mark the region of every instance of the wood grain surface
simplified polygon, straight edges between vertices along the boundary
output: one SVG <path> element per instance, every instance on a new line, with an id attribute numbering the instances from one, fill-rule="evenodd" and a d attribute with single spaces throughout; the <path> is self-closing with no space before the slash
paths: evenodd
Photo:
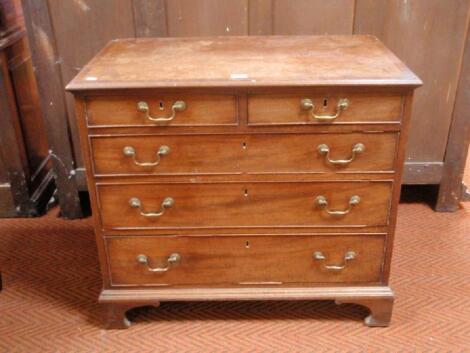
<path id="1" fill-rule="evenodd" d="M 259 237 L 252 236 L 240 237 L 119 237 L 107 239 L 107 248 L 109 256 L 112 285 L 183 285 L 187 284 L 266 285 L 280 285 L 286 283 L 336 283 L 379 282 L 381 277 L 384 237 L 377 235 L 355 236 L 291 236 Z M 167 258 L 173 253 L 178 253 L 181 257 L 181 262 L 174 264 L 166 273 L 153 273 L 147 270 L 147 266 L 136 261 L 137 255 L 144 254 L 149 258 L 149 264 L 154 267 L 167 267 Z M 358 255 L 355 259 L 347 261 L 343 270 L 334 271 L 325 269 L 325 265 L 342 265 L 344 256 L 349 251 L 354 251 Z M 313 253 L 320 250 L 326 258 L 324 261 L 314 260 Z"/>
<path id="2" fill-rule="evenodd" d="M 246 37 L 159 39 L 132 39 L 111 41 L 69 84 L 66 89 L 73 91 L 92 89 L 147 88 L 179 86 L 190 87 L 237 86 L 241 87 L 317 85 L 322 86 L 334 85 L 338 86 L 351 85 L 400 85 L 415 87 L 421 84 L 420 80 L 394 55 L 373 36 L 292 36 Z"/>
<path id="3" fill-rule="evenodd" d="M 199 126 L 236 124 L 238 117 L 238 104 L 237 97 L 230 95 L 190 95 L 183 93 L 172 95 L 143 95 L 102 97 L 98 96 L 89 98 L 86 105 L 87 113 L 87 121 L 89 125 L 124 126 L 153 126 L 157 125 L 186 126 Z M 172 106 L 177 101 L 184 101 L 187 107 L 182 111 L 177 111 L 175 117 L 172 121 L 162 124 L 156 123 L 148 119 L 146 114 L 137 110 L 137 104 L 142 101 L 147 103 L 149 107 L 149 115 L 153 118 L 168 118 L 172 113 Z"/>
<path id="4" fill-rule="evenodd" d="M 92 137 L 90 140 L 93 158 L 93 170 L 96 175 L 182 175 L 260 173 L 312 173 L 333 172 L 337 173 L 393 171 L 398 137 L 397 133 L 355 133 L 333 134 L 278 134 L 228 135 L 193 135 L 189 136 L 171 135 L 154 136 L 150 135 L 135 135 L 100 137 Z M 363 144 L 365 151 L 356 155 L 349 164 L 342 166 L 330 163 L 325 155 L 318 152 L 318 146 L 325 144 L 331 149 L 328 158 L 332 160 L 346 160 L 352 157 L 353 147 L 359 143 Z M 124 155 L 123 150 L 127 145 L 134 148 L 136 162 L 159 162 L 154 166 L 138 166 L 133 158 Z M 163 146 L 168 146 L 171 151 L 166 155 L 158 157 L 158 151 Z"/>
<path id="5" fill-rule="evenodd" d="M 303 99 L 310 99 L 314 105 L 313 113 L 320 116 L 329 115 L 334 115 L 337 111 L 337 104 L 342 99 L 347 99 L 349 105 L 345 110 L 341 111 L 339 116 L 334 120 L 329 122 L 329 124 L 376 122 L 399 122 L 401 117 L 402 105 L 402 100 L 399 94 L 372 95 L 356 93 L 327 93 L 322 95 L 307 93 L 303 94 L 278 94 L 252 95 L 248 97 L 248 123 L 256 125 L 299 124 L 326 124 L 312 117 L 312 110 L 306 110 L 302 109 L 300 104 Z"/>
<path id="6" fill-rule="evenodd" d="M 97 186 L 103 227 L 108 228 L 124 229 L 141 228 L 199 228 L 280 227 L 307 227 L 368 225 L 366 226 L 386 225 L 388 221 L 392 183 L 383 182 L 265 183 L 228 183 L 156 184 L 105 185 Z M 355 195 L 361 196 L 361 202 L 345 216 L 333 216 L 314 204 L 315 197 L 324 195 L 328 200 L 330 210 L 343 210 L 348 209 L 350 198 Z M 139 198 L 144 212 L 160 211 L 162 201 L 169 196 L 174 199 L 175 204 L 160 217 L 145 217 L 140 214 L 140 210 L 129 206 L 129 200 L 134 197 Z"/>
<path id="7" fill-rule="evenodd" d="M 428 0 L 398 1 L 390 0 L 357 0 L 355 33 L 374 34 L 413 70 L 425 83 L 416 93 L 410 128 L 410 142 L 407 153 L 407 163 L 426 162 L 443 161 L 454 107 L 460 72 L 462 67 L 465 45 L 470 18 L 470 2 L 465 0 L 454 0 L 450 1 Z M 419 178 L 420 172 L 413 173 Z"/>

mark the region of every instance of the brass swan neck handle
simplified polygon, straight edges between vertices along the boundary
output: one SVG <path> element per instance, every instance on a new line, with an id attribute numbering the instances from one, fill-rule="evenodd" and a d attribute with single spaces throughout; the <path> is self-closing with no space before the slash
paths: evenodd
<path id="1" fill-rule="evenodd" d="M 176 117 L 176 113 L 179 111 L 184 111 L 186 108 L 186 103 L 183 101 L 175 101 L 172 106 L 171 109 L 172 113 L 170 116 L 166 117 L 155 117 L 151 116 L 150 112 L 150 108 L 148 103 L 144 101 L 141 101 L 137 103 L 137 110 L 145 114 L 146 119 L 156 123 L 164 123 L 168 122 L 172 120 Z"/>
<path id="2" fill-rule="evenodd" d="M 165 145 L 161 145 L 157 151 L 156 156 L 157 156 L 155 161 L 153 162 L 142 162 L 137 159 L 137 153 L 134 147 L 132 146 L 125 146 L 123 149 L 123 154 L 124 156 L 132 158 L 134 164 L 141 167 L 153 167 L 159 165 L 161 160 L 161 157 L 169 154 L 171 150 L 170 147 L 169 147 Z"/>
<path id="3" fill-rule="evenodd" d="M 349 213 L 350 213 L 354 206 L 358 205 L 361 201 L 360 197 L 356 195 L 352 196 L 349 201 L 349 207 L 345 210 L 330 210 L 328 207 L 328 201 L 326 197 L 322 195 L 315 197 L 315 204 L 319 207 L 323 209 L 329 214 L 335 216 L 343 216 Z"/>
<path id="4" fill-rule="evenodd" d="M 315 119 L 321 122 L 331 122 L 340 116 L 343 111 L 349 107 L 349 100 L 345 98 L 339 99 L 336 108 L 336 112 L 332 115 L 320 115 L 315 113 L 315 106 L 312 100 L 308 98 L 303 98 L 300 103 L 300 106 L 302 110 L 310 111 L 310 116 Z"/>
<path id="5" fill-rule="evenodd" d="M 326 265 L 322 266 L 327 270 L 334 271 L 339 271 L 343 270 L 346 266 L 347 262 L 352 260 L 356 258 L 357 257 L 357 253 L 353 251 L 347 251 L 343 258 L 343 262 L 340 264 Z M 326 260 L 326 256 L 320 251 L 315 251 L 313 255 L 314 259 L 320 261 L 324 261 Z"/>
<path id="6" fill-rule="evenodd" d="M 158 211 L 144 211 L 143 208 L 142 203 L 140 199 L 136 197 L 132 197 L 129 201 L 128 203 L 131 208 L 135 208 L 139 210 L 141 215 L 145 217 L 153 218 L 160 217 L 165 213 L 166 209 L 171 208 L 174 204 L 175 202 L 173 198 L 169 197 L 166 198 L 162 201 L 160 210 Z"/>
<path id="7" fill-rule="evenodd" d="M 172 266 L 180 262 L 181 260 L 181 255 L 177 253 L 172 253 L 167 259 L 167 266 L 163 267 L 152 267 L 147 256 L 143 254 L 141 254 L 136 257 L 136 261 L 140 264 L 142 264 L 146 265 L 149 272 L 162 273 L 166 272 L 172 268 Z"/>
<path id="8" fill-rule="evenodd" d="M 353 145 L 351 152 L 351 156 L 347 159 L 331 159 L 330 156 L 330 150 L 329 146 L 325 144 L 321 144 L 317 146 L 317 149 L 318 153 L 324 156 L 326 161 L 331 164 L 341 166 L 345 166 L 349 164 L 353 161 L 354 161 L 357 155 L 362 153 L 366 150 L 364 144 L 360 143 L 357 143 Z"/>

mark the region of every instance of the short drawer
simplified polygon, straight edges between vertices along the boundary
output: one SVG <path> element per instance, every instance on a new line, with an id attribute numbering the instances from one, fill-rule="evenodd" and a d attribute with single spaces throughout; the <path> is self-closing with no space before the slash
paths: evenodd
<path id="1" fill-rule="evenodd" d="M 93 126 L 192 126 L 231 125 L 238 124 L 238 102 L 237 97 L 228 95 L 163 95 L 161 96 L 97 96 L 89 97 L 86 101 L 86 113 L 88 125 Z"/>
<path id="2" fill-rule="evenodd" d="M 94 165 L 94 173 L 98 175 L 156 175 L 242 173 L 287 173 L 354 172 L 393 171 L 398 133 L 348 133 L 346 134 L 265 134 L 245 135 L 141 136 L 94 137 L 90 138 Z"/>
<path id="3" fill-rule="evenodd" d="M 312 227 L 345 226 L 378 226 L 388 224 L 392 182 L 362 182 L 312 182 L 222 183 L 145 183 L 121 185 L 99 184 L 97 187 L 103 227 L 109 229 L 125 229 L 140 228 L 157 229 L 266 227 Z"/>
<path id="4" fill-rule="evenodd" d="M 248 97 L 248 120 L 250 125 L 310 124 L 340 124 L 363 123 L 388 123 L 400 121 L 402 112 L 402 98 L 399 94 L 379 95 L 351 94 L 319 95 L 304 94 L 286 95 L 276 94 L 272 95 L 253 95 Z"/>
<path id="5" fill-rule="evenodd" d="M 111 281 L 113 286 L 126 285 L 185 285 L 200 284 L 251 285 L 273 285 L 286 283 L 332 283 L 381 282 L 385 236 L 381 235 L 338 235 L 306 236 L 288 235 L 286 236 L 264 236 L 168 237 L 113 237 L 106 240 Z"/>
<path id="6" fill-rule="evenodd" d="M 163 135 L 159 136 L 94 137 L 90 139 L 94 166 L 94 173 L 98 175 L 149 174 L 153 175 L 164 174 L 205 174 L 236 173 L 241 171 L 240 161 L 244 158 L 243 137 L 228 135 L 202 135 L 182 136 Z"/>

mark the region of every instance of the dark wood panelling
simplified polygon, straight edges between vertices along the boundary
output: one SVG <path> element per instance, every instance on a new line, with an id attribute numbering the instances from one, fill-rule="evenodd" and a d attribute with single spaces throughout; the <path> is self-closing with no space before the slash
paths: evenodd
<path id="1" fill-rule="evenodd" d="M 8 185 L 4 185 L 4 190 L 9 187 L 11 193 L 9 198 L 7 197 L 0 206 L 5 210 L 1 213 L 24 214 L 28 214 L 31 208 L 29 198 L 28 181 L 30 176 L 27 166 L 27 158 L 25 149 L 22 142 L 23 138 L 14 95 L 7 65 L 7 56 L 5 51 L 0 51 L 0 110 L 2 113 L 0 115 L 0 146 L 2 146 L 0 153 L 2 157 L 4 172 L 9 180 Z M 12 200 L 11 204 L 6 204 L 8 199 Z"/>
<path id="2" fill-rule="evenodd" d="M 321 0 L 298 0 L 294 2 L 291 0 L 273 0 L 273 34 L 287 34 L 291 35 L 300 34 L 352 34 L 354 11 L 354 0 L 331 0 L 327 1 Z"/>
<path id="3" fill-rule="evenodd" d="M 88 61 L 109 41 L 116 38 L 134 37 L 135 33 L 132 6 L 130 0 L 75 0 L 71 1 L 55 0 L 48 0 L 51 19 L 53 25 L 58 54 L 57 61 L 60 65 L 62 76 L 62 88 L 71 80 L 87 61 Z M 72 134 L 73 144 L 76 166 L 79 167 L 84 166 L 79 148 L 79 144 L 72 96 L 66 95 L 68 121 Z"/>
<path id="4" fill-rule="evenodd" d="M 416 91 L 407 152 L 407 162 L 420 162 L 443 161 L 452 113 L 464 43 L 470 5 L 467 0 L 442 1 L 438 0 L 384 1 L 358 0 L 355 19 L 355 32 L 375 34 L 422 79 L 425 85 Z"/>
<path id="5" fill-rule="evenodd" d="M 40 166 L 48 154 L 48 148 L 47 139 L 45 138 L 46 132 L 40 109 L 40 103 L 31 59 L 28 45 L 25 38 L 8 50 L 9 62 L 9 68 L 13 86 L 15 90 L 16 102 L 21 120 L 21 127 L 30 169 L 34 171 Z"/>
<path id="6" fill-rule="evenodd" d="M 27 159 L 26 152 L 23 145 L 18 143 L 18 141 L 23 141 L 23 136 L 19 119 L 18 118 L 18 113 L 8 67 L 8 60 L 6 52 L 2 51 L 0 54 L 0 88 L 1 124 L 1 134 L 0 136 L 1 146 L 8 146 L 8 149 L 2 148 L 3 156 L 3 160 L 7 166 L 6 170 L 9 172 L 27 170 Z"/>
<path id="7" fill-rule="evenodd" d="M 268 35 L 272 34 L 273 30 L 273 17 L 272 19 L 273 4 L 272 0 L 249 0 L 249 26 L 248 31 L 250 35 Z"/>
<path id="8" fill-rule="evenodd" d="M 165 0 L 133 0 L 132 5 L 133 3 L 135 32 L 136 37 L 162 37 L 168 35 L 166 13 L 166 4 Z"/>
<path id="9" fill-rule="evenodd" d="M 24 22 L 22 16 L 20 0 L 0 0 L 0 34 L 11 31 L 12 28 L 17 27 L 23 27 Z"/>
<path id="10" fill-rule="evenodd" d="M 466 40 L 465 50 L 461 72 L 457 96 L 453 113 L 453 118 L 449 138 L 447 145 L 444 166 L 443 177 L 439 191 L 438 200 L 436 207 L 437 211 L 443 211 L 452 212 L 458 210 L 461 197 L 468 197 L 467 189 L 461 186 L 470 139 L 470 55 L 470 30 L 468 30 Z"/>
<path id="11" fill-rule="evenodd" d="M 413 162 L 409 163 L 406 163 L 403 173 L 403 184 L 439 184 L 442 178 L 443 168 L 443 162 Z"/>
<path id="12" fill-rule="evenodd" d="M 386 7 L 388 0 L 356 0 L 353 31 L 355 33 L 368 34 L 372 34 L 380 38 L 383 38 L 384 28 L 384 22 L 387 15 L 386 11 Z"/>
<path id="13" fill-rule="evenodd" d="M 66 217 L 73 218 L 80 217 L 82 213 L 78 191 L 74 179 L 69 177 L 69 171 L 73 170 L 75 166 L 74 157 L 69 137 L 69 127 L 67 123 L 67 112 L 61 72 L 57 64 L 60 60 L 57 55 L 54 29 L 52 25 L 48 6 L 45 0 L 23 0 L 23 6 L 25 21 L 28 31 L 32 56 L 35 68 L 42 113 L 44 114 L 46 130 L 50 148 L 61 160 L 53 159 L 53 167 L 57 175 L 56 182 L 62 214 Z"/>
<path id="14" fill-rule="evenodd" d="M 2 153 L 0 153 L 0 184 L 8 183 L 9 180 L 6 168 L 5 167 L 5 163 L 3 159 Z"/>
<path id="15" fill-rule="evenodd" d="M 11 188 L 9 184 L 0 184 L 0 217 L 3 218 L 12 217 L 16 216 L 16 211 L 14 205 L 15 203 L 12 197 L 12 193 Z"/>
<path id="16" fill-rule="evenodd" d="M 227 0 L 223 1 L 217 0 L 173 0 L 166 1 L 168 33 L 169 36 L 203 36 L 226 35 L 243 35 L 248 34 L 248 0 Z"/>
<path id="17" fill-rule="evenodd" d="M 2 28 L 0 44 L 0 112 L 0 184 L 0 217 L 33 216 L 43 213 L 45 204 L 53 193 L 53 180 L 48 159 L 48 149 L 34 74 L 24 29 L 24 24 L 20 0 L 0 0 L 0 11 L 3 11 L 2 24 L 7 27 Z"/>

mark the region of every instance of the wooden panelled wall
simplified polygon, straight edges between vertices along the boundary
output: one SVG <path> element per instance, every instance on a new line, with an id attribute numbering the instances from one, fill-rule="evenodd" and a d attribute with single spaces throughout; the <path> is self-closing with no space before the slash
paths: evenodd
<path id="1" fill-rule="evenodd" d="M 111 39 L 129 37 L 202 36 L 225 35 L 374 34 L 414 70 L 425 83 L 416 93 L 409 141 L 405 182 L 412 184 L 437 184 L 441 181 L 448 139 L 469 23 L 470 1 L 464 0 L 228 0 L 22 0 L 25 11 L 34 12 L 27 16 L 32 21 L 33 37 L 39 41 L 38 50 L 55 57 L 62 87 Z M 78 184 L 84 187 L 82 177 L 83 163 L 80 151 L 71 95 L 63 93 L 71 133 L 71 148 L 66 154 L 75 160 L 79 173 Z M 44 24 L 47 16 L 51 25 Z"/>
<path id="2" fill-rule="evenodd" d="M 48 144 L 45 135 L 44 121 L 39 106 L 39 100 L 34 71 L 27 39 L 24 27 L 24 21 L 20 0 L 0 0 L 0 57 L 1 69 L 0 78 L 0 168 L 0 217 L 35 216 L 43 213 L 54 189 L 53 180 L 53 173 L 48 162 Z"/>

